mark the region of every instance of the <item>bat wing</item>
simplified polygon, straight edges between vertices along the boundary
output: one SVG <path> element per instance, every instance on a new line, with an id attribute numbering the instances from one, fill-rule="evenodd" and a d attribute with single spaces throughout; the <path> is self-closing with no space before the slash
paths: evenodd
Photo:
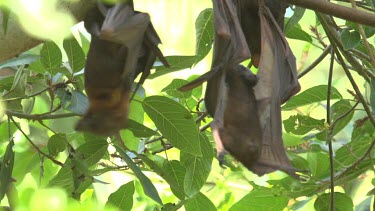
<path id="1" fill-rule="evenodd" d="M 250 57 L 250 53 L 238 19 L 237 6 L 233 0 L 213 0 L 213 20 L 215 32 L 214 38 L 212 68 L 208 73 L 204 74 L 193 81 L 185 85 L 178 90 L 183 91 L 187 91 L 196 87 L 207 81 L 208 81 L 206 95 L 209 106 L 210 106 L 212 100 L 212 105 L 209 112 L 213 114 L 215 110 L 213 107 L 216 103 L 217 90 L 219 90 L 219 84 L 218 80 L 221 80 L 222 76 L 215 76 L 220 72 L 224 71 L 229 68 L 232 68 L 241 62 Z"/>
<path id="2" fill-rule="evenodd" d="M 297 78 L 297 74 L 295 64 L 295 59 L 278 25 L 266 6 L 260 6 L 259 14 L 261 25 L 261 55 L 258 76 L 259 80 L 258 84 L 254 87 L 255 94 L 258 104 L 258 112 L 260 120 L 260 124 L 263 131 L 263 143 L 261 155 L 253 167 L 253 171 L 259 174 L 263 174 L 278 170 L 282 170 L 294 176 L 295 170 L 291 165 L 283 146 L 281 116 L 281 104 L 291 97 L 294 94 L 299 91 L 300 87 Z"/>

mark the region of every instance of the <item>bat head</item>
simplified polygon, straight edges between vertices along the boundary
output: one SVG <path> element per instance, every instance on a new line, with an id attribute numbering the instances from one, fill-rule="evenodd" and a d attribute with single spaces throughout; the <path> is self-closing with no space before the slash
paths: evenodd
<path id="1" fill-rule="evenodd" d="M 84 131 L 103 136 L 109 136 L 114 134 L 120 130 L 126 127 L 127 121 L 128 112 L 129 104 L 129 93 L 125 92 L 121 89 L 110 90 L 112 91 L 99 89 L 98 90 L 86 89 L 89 96 L 89 100 L 90 105 L 88 111 L 78 123 L 77 122 L 76 129 L 78 131 Z"/>

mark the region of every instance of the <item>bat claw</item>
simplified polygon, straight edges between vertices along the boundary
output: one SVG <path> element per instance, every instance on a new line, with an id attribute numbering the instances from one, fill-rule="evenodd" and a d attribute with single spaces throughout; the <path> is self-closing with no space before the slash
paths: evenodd
<path id="1" fill-rule="evenodd" d="M 225 165 L 225 161 L 224 157 L 226 153 L 224 152 L 219 152 L 217 156 L 218 162 L 219 160 L 219 165 L 223 168 L 225 169 L 226 168 Z"/>

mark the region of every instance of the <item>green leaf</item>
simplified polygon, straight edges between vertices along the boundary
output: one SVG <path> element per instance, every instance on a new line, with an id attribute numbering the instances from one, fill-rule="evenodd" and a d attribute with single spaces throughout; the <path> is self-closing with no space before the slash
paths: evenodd
<path id="1" fill-rule="evenodd" d="M 148 137 L 159 134 L 157 132 L 133 120 L 129 119 L 128 121 L 127 128 L 129 130 L 133 133 L 134 136 L 139 137 Z"/>
<path id="2" fill-rule="evenodd" d="M 344 49 L 344 50 L 348 50 L 357 47 L 360 43 L 361 38 L 359 32 L 355 31 L 349 31 L 348 29 L 345 29 L 341 32 L 340 36 Z"/>
<path id="3" fill-rule="evenodd" d="M 204 133 L 200 133 L 200 141 L 201 151 L 203 155 L 202 157 L 195 156 L 184 152 L 181 152 L 180 158 L 181 162 L 186 168 L 186 172 L 184 180 L 184 189 L 187 196 L 191 197 L 198 193 L 205 183 L 211 170 L 211 166 L 214 155 L 214 152 L 212 146 L 208 140 Z"/>
<path id="4" fill-rule="evenodd" d="M 283 210 L 287 205 L 289 200 L 288 199 L 285 195 L 275 195 L 272 191 L 271 189 L 263 189 L 259 190 L 255 189 L 241 199 L 230 208 L 229 211 L 268 211 L 272 210 L 276 211 L 279 210 Z"/>
<path id="5" fill-rule="evenodd" d="M 313 87 L 306 90 L 290 99 L 282 108 L 285 111 L 292 110 L 298 107 L 320 102 L 326 100 L 328 87 L 327 85 L 320 85 Z M 342 99 L 341 95 L 336 88 L 332 87 L 331 92 L 331 99 Z"/>
<path id="6" fill-rule="evenodd" d="M 169 176 L 172 181 L 173 179 L 173 184 L 169 183 L 172 191 L 181 201 L 185 198 L 184 187 L 183 189 L 184 183 L 184 179 L 186 171 L 179 161 L 175 160 L 169 161 L 171 160 L 166 160 L 164 163 L 162 168 L 165 174 Z"/>
<path id="7" fill-rule="evenodd" d="M 85 55 L 81 47 L 78 42 L 73 35 L 72 37 L 63 41 L 63 46 L 68 58 L 69 64 L 73 72 L 74 73 L 78 72 L 82 70 L 85 64 Z"/>
<path id="8" fill-rule="evenodd" d="M 145 194 L 155 201 L 161 205 L 163 204 L 157 191 L 155 187 L 148 177 L 146 177 L 140 169 L 124 151 L 119 147 L 115 145 L 115 147 L 117 151 L 124 160 L 128 166 L 139 180 L 143 188 Z"/>
<path id="9" fill-rule="evenodd" d="M 310 172 L 316 179 L 322 179 L 327 177 L 328 175 L 329 177 L 329 156 L 326 154 L 319 152 L 309 152 L 307 155 L 307 160 L 309 164 Z"/>
<path id="10" fill-rule="evenodd" d="M 148 155 L 153 158 L 153 160 L 143 154 L 136 154 L 140 159 L 156 173 L 164 179 L 170 186 L 172 191 L 179 199 L 184 200 L 185 196 L 183 188 L 183 181 L 185 173 L 185 169 L 181 164 L 179 161 L 174 160 L 170 161 L 163 158 L 162 157 L 161 161 L 163 164 L 161 168 L 160 160 L 157 159 L 160 157 L 153 155 Z"/>
<path id="11" fill-rule="evenodd" d="M 215 211 L 217 210 L 215 206 L 208 197 L 201 193 L 197 193 L 193 198 L 189 199 L 187 203 L 184 205 L 186 211 L 195 211 L 199 210 L 210 211 Z"/>
<path id="12" fill-rule="evenodd" d="M 324 129 L 324 125 L 325 121 L 324 119 L 321 120 L 315 119 L 311 117 L 298 114 L 296 115 L 291 115 L 287 120 L 283 120 L 284 127 L 286 131 L 286 132 L 291 133 L 298 135 L 303 135 L 313 130 L 318 130 L 320 131 Z"/>
<path id="13" fill-rule="evenodd" d="M 168 67 L 161 66 L 157 67 L 155 73 L 151 74 L 148 78 L 151 79 L 167 74 L 172 72 L 190 68 L 192 67 L 196 60 L 196 57 L 194 56 L 167 56 L 166 58 L 170 65 L 169 69 Z"/>
<path id="14" fill-rule="evenodd" d="M 111 193 L 106 204 L 106 206 L 111 205 L 116 207 L 120 210 L 125 211 L 131 210 L 133 205 L 133 196 L 135 192 L 134 181 L 131 181 L 123 185 L 117 190 L 115 192 Z"/>
<path id="15" fill-rule="evenodd" d="M 23 97 L 25 96 L 26 87 L 27 79 L 27 75 L 23 69 L 24 68 L 19 68 L 21 69 L 18 69 L 14 77 L 14 80 L 11 89 L 7 92 L 5 92 L 3 96 L 0 95 L 4 100 L 6 99 L 10 99 L 14 98 Z M 6 102 L 6 105 L 7 109 L 15 110 L 18 111 L 22 111 L 23 109 L 22 105 L 21 104 L 21 99 L 17 100 L 14 100 Z"/>
<path id="16" fill-rule="evenodd" d="M 45 42 L 40 52 L 41 60 L 41 62 L 44 68 L 45 68 L 48 70 L 58 67 L 62 64 L 62 54 L 58 46 L 52 41 L 48 41 L 46 42 Z"/>
<path id="17" fill-rule="evenodd" d="M 285 36 L 288 38 L 293 39 L 305 41 L 311 43 L 312 43 L 312 39 L 311 36 L 300 27 L 299 24 L 297 24 L 291 28 L 287 31 L 285 32 Z"/>
<path id="18" fill-rule="evenodd" d="M 187 91 L 185 92 L 181 92 L 177 90 L 179 88 L 188 83 L 188 81 L 187 80 L 179 79 L 174 79 L 170 84 L 161 90 L 163 92 L 165 92 L 170 96 L 181 99 L 185 99 L 189 98 L 192 94 L 192 90 Z"/>
<path id="19" fill-rule="evenodd" d="M 358 158 L 362 157 L 366 151 L 367 151 L 375 137 L 375 131 L 373 126 L 370 121 L 366 121 L 362 126 L 354 128 L 351 137 L 351 142 L 348 143 L 339 148 L 335 153 L 335 168 L 339 170 L 340 169 L 344 169 L 351 165 L 358 160 Z"/>
<path id="20" fill-rule="evenodd" d="M 4 197 L 7 192 L 8 192 L 8 188 L 13 181 L 12 176 L 13 169 L 14 165 L 15 154 L 13 150 L 14 142 L 12 139 L 8 144 L 6 148 L 5 154 L 3 155 L 2 160 L 0 164 L 0 202 Z"/>
<path id="21" fill-rule="evenodd" d="M 54 134 L 54 135 L 50 137 L 47 145 L 50 155 L 55 156 L 56 156 L 61 152 L 65 150 L 67 145 L 67 139 L 66 134 L 58 133 L 59 134 Z"/>
<path id="22" fill-rule="evenodd" d="M 88 53 L 89 48 L 90 44 L 89 40 L 88 40 L 84 34 L 80 31 L 79 33 L 82 46 L 82 49 L 85 55 L 89 54 Z"/>
<path id="23" fill-rule="evenodd" d="M 76 149 L 76 151 L 82 154 L 84 159 L 87 166 L 90 167 L 98 163 L 103 157 L 107 151 L 108 145 L 108 144 L 105 138 L 96 136 L 96 138 L 81 145 Z"/>
<path id="24" fill-rule="evenodd" d="M 213 37 L 214 33 L 212 16 L 213 16 L 212 10 L 213 9 L 210 8 L 203 10 L 198 16 L 195 23 L 196 35 L 196 51 L 197 59 L 196 63 L 200 61 L 202 59 L 208 54 L 211 49 L 213 41 Z"/>
<path id="25" fill-rule="evenodd" d="M 332 122 L 336 122 L 333 129 L 332 133 L 333 137 L 335 135 L 343 129 L 350 122 L 353 117 L 354 113 L 353 109 L 350 113 L 346 114 L 352 107 L 349 100 L 339 100 L 331 106 L 331 116 Z M 327 131 L 326 130 L 316 135 L 316 137 L 320 140 L 325 140 L 327 135 Z M 343 117 L 342 117 L 345 113 L 346 115 L 347 116 Z"/>
<path id="26" fill-rule="evenodd" d="M 293 15 L 289 18 L 285 18 L 284 31 L 286 32 L 288 31 L 296 25 L 300 20 L 303 16 L 305 12 L 305 8 L 299 7 L 296 6 L 294 10 Z"/>
<path id="27" fill-rule="evenodd" d="M 82 93 L 82 92 L 78 90 L 74 90 L 72 91 L 71 100 L 69 104 L 66 108 L 66 110 L 68 110 L 74 113 L 79 114 L 83 114 L 87 111 L 88 107 L 88 100 L 87 96 Z"/>
<path id="28" fill-rule="evenodd" d="M 347 195 L 343 193 L 335 192 L 334 195 L 334 210 L 337 211 L 353 211 L 353 202 L 351 198 Z M 325 211 L 330 210 L 330 200 L 331 194 L 329 193 L 323 193 L 323 194 L 319 196 L 316 200 L 314 204 L 314 207 L 316 211 Z"/>
<path id="29" fill-rule="evenodd" d="M 44 74 L 47 70 L 42 63 L 41 58 L 38 59 L 30 64 L 27 69 L 32 70 L 32 71 L 37 73 Z"/>
<path id="30" fill-rule="evenodd" d="M 200 146 L 199 135 L 198 129 L 192 116 L 188 110 L 178 103 L 166 97 L 158 96 L 152 96 L 146 98 L 143 102 L 143 107 L 148 116 L 152 119 L 156 126 L 172 145 L 180 150 L 194 155 L 201 156 Z"/>
<path id="31" fill-rule="evenodd" d="M 86 171 L 85 169 L 89 168 L 94 165 L 98 163 L 103 157 L 107 151 L 108 144 L 105 138 L 95 137 L 95 139 L 88 141 L 77 148 L 75 154 L 80 156 L 75 157 L 75 163 L 78 167 L 83 166 L 80 170 Z M 68 193 L 72 193 L 74 189 L 73 186 L 73 180 L 75 179 L 72 174 L 74 173 L 72 167 L 72 159 L 68 158 L 64 165 L 55 176 L 48 184 L 48 186 L 53 187 L 59 187 L 65 189 Z M 83 186 L 85 186 L 87 182 L 83 181 Z M 89 136 L 92 137 L 94 136 Z"/>
<path id="32" fill-rule="evenodd" d="M 19 56 L 6 61 L 0 64 L 0 69 L 7 67 L 14 67 L 22 65 L 30 64 L 38 60 L 39 56 L 34 54 L 28 53 L 23 53 L 19 55 Z"/>

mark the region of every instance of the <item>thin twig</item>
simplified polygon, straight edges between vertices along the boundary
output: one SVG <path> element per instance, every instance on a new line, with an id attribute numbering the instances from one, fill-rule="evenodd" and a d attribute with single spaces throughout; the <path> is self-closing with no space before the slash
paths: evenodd
<path id="1" fill-rule="evenodd" d="M 49 86 L 40 91 L 37 92 L 30 95 L 26 95 L 18 97 L 10 98 L 1 100 L 4 102 L 19 100 L 26 99 L 37 96 L 47 91 L 57 87 L 65 86 L 70 83 L 72 83 L 72 81 L 71 80 L 67 80 L 69 81 L 57 83 Z"/>
<path id="2" fill-rule="evenodd" d="M 331 46 L 330 45 L 326 47 L 322 53 L 314 62 L 298 75 L 298 78 L 300 78 L 307 74 L 309 72 L 314 68 L 327 56 L 331 49 Z"/>
<path id="3" fill-rule="evenodd" d="M 361 24 L 358 24 L 358 30 L 362 37 L 364 44 L 369 55 L 371 60 L 372 65 L 375 67 L 375 59 L 372 51 L 367 40 L 367 38 L 365 34 L 364 30 Z M 356 4 L 354 0 L 350 0 L 351 3 L 353 8 L 356 9 L 357 9 L 357 8 Z"/>
<path id="4" fill-rule="evenodd" d="M 331 57 L 329 71 L 328 85 L 327 96 L 327 117 L 328 129 L 326 137 L 326 139 L 329 149 L 330 172 L 330 210 L 333 211 L 334 209 L 334 190 L 335 186 L 334 181 L 334 154 L 333 150 L 332 141 L 333 128 L 331 124 L 331 102 L 330 104 L 331 99 L 332 79 L 333 75 L 334 57 L 335 56 L 333 51 L 335 50 L 331 49 Z"/>
<path id="5" fill-rule="evenodd" d="M 332 46 L 335 51 L 338 60 L 340 61 L 344 71 L 346 74 L 352 86 L 356 93 L 356 95 L 363 106 L 370 120 L 374 126 L 375 128 L 375 119 L 367 103 L 359 89 L 358 86 L 355 81 L 344 60 L 342 56 L 335 40 L 330 36 L 329 36 Z M 317 13 L 317 16 L 322 24 L 323 28 L 325 29 L 326 33 L 331 35 L 334 36 L 325 19 L 321 14 Z"/>
<path id="6" fill-rule="evenodd" d="M 72 117 L 81 115 L 73 113 L 57 114 L 49 114 L 49 112 L 48 112 L 44 114 L 27 114 L 13 111 L 9 110 L 5 110 L 7 111 L 5 112 L 7 116 L 12 116 L 24 119 L 33 120 L 37 120 L 37 121 L 41 120 L 52 119 L 56 119 Z"/>
<path id="7" fill-rule="evenodd" d="M 8 116 L 12 121 L 18 129 L 25 137 L 28 141 L 38 152 L 39 153 L 51 160 L 52 162 L 62 167 L 65 165 L 59 161 L 58 161 L 51 156 L 45 153 L 36 146 L 33 142 L 21 128 L 15 121 L 12 116 Z"/>

